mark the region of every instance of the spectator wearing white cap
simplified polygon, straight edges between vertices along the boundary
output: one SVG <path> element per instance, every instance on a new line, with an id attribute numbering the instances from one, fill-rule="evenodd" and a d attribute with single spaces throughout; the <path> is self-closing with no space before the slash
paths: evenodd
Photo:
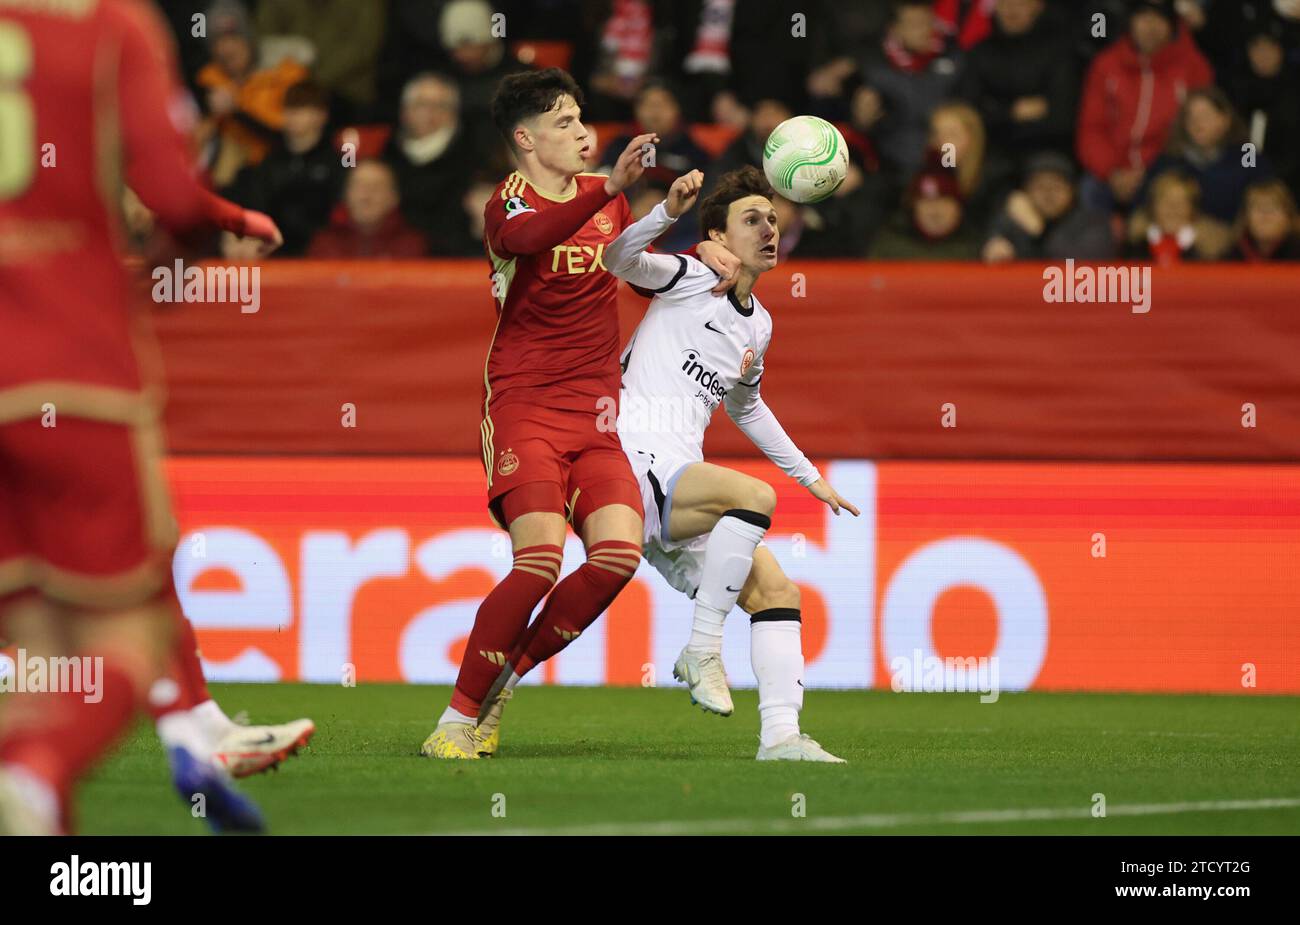
<path id="1" fill-rule="evenodd" d="M 500 81 L 507 74 L 529 69 L 509 52 L 502 37 L 504 20 L 497 19 L 490 5 L 482 0 L 453 0 L 442 9 L 439 27 L 442 44 L 449 57 L 451 74 L 457 81 L 460 92 L 460 113 L 466 124 L 490 124 L 490 103 Z"/>

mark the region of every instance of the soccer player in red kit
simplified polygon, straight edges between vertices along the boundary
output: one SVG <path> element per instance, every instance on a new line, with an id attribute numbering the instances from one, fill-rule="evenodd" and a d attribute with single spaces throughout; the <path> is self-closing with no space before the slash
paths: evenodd
<path id="1" fill-rule="evenodd" d="M 592 623 L 632 577 L 640 561 L 642 514 L 640 492 L 614 428 L 620 384 L 620 335 L 616 305 L 618 282 L 603 265 L 603 251 L 632 220 L 623 190 L 641 175 L 654 134 L 637 135 L 619 157 L 609 177 L 582 172 L 594 141 L 581 121 L 582 92 L 569 74 L 557 68 L 506 76 L 492 101 L 493 120 L 512 146 L 519 168 L 498 185 L 485 210 L 485 241 L 499 317 L 485 365 L 482 440 L 489 509 L 494 521 L 510 531 L 514 567 L 482 602 L 470 635 L 451 702 L 420 751 L 431 758 L 474 759 L 495 751 L 499 716 L 483 706 L 508 677 L 548 658 Z M 558 583 L 567 520 L 585 544 L 587 562 Z M 725 249 L 709 241 L 700 257 L 728 273 Z M 543 610 L 530 627 L 528 617 L 549 591 Z"/>
<path id="2" fill-rule="evenodd" d="M 145 321 L 134 309 L 119 254 L 121 188 L 127 183 L 168 228 L 180 232 L 219 228 L 277 245 L 280 234 L 268 217 L 243 210 L 205 191 L 193 174 L 182 126 L 190 111 L 171 56 L 170 40 L 150 6 L 128 0 L 0 0 L 0 341 L 6 345 L 0 356 L 0 635 L 22 644 L 29 658 L 84 658 L 83 666 L 103 665 L 93 690 L 11 694 L 0 730 L 0 831 L 40 833 L 67 830 L 70 792 L 78 777 L 120 737 L 160 675 L 180 620 L 170 565 L 176 538 L 161 467 L 161 385 Z M 168 750 L 174 777 L 186 798 L 203 794 L 209 822 L 221 828 L 257 829 L 261 814 L 208 763 L 177 746 Z"/>

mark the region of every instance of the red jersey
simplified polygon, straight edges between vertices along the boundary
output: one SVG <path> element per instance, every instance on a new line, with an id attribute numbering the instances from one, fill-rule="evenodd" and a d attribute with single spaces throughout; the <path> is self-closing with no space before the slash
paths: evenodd
<path id="1" fill-rule="evenodd" d="M 620 335 L 616 303 L 618 280 L 603 265 L 603 252 L 631 221 L 630 208 L 622 192 L 611 198 L 604 191 L 605 175 L 577 174 L 573 195 L 562 201 L 540 192 L 517 170 L 499 185 L 485 208 L 485 244 L 492 267 L 498 319 L 485 370 L 485 413 L 507 404 L 526 402 L 545 408 L 600 413 L 599 398 L 619 396 Z"/>
<path id="2" fill-rule="evenodd" d="M 183 129 L 192 119 L 192 105 L 181 87 L 168 34 L 152 8 L 135 0 L 0 0 L 0 261 L 0 421 L 41 414 L 40 402 L 29 408 L 34 396 L 68 396 L 61 410 L 98 417 L 130 417 L 123 404 L 144 385 L 133 347 L 132 298 L 118 252 L 122 188 L 125 181 L 168 228 L 180 231 L 212 223 L 241 232 L 242 211 L 207 192 L 196 179 Z"/>

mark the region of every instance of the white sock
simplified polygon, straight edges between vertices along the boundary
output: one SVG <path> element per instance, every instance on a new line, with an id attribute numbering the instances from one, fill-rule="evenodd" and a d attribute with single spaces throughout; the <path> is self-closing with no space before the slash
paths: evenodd
<path id="1" fill-rule="evenodd" d="M 799 733 L 799 714 L 803 704 L 803 690 L 802 681 L 804 665 L 801 644 L 801 626 L 797 610 L 775 609 L 760 612 L 751 624 L 751 664 L 758 683 L 761 724 L 760 740 L 763 747 L 770 747 Z M 771 615 L 777 619 L 762 619 L 763 615 Z"/>
<path id="2" fill-rule="evenodd" d="M 764 515 L 749 511 L 733 510 L 723 515 L 709 534 L 700 584 L 695 596 L 695 609 L 688 648 L 699 651 L 721 652 L 724 622 L 752 568 L 754 551 L 763 538 L 771 520 Z"/>
<path id="3" fill-rule="evenodd" d="M 439 718 L 438 725 L 449 723 L 462 723 L 477 724 L 477 717 L 471 717 L 461 713 L 449 706 Z"/>
<path id="4" fill-rule="evenodd" d="M 205 734 L 214 743 L 218 742 L 224 737 L 238 728 L 238 725 L 226 716 L 218 704 L 210 699 L 195 706 L 191 712 Z"/>
<path id="5" fill-rule="evenodd" d="M 504 686 L 505 691 L 512 691 L 521 679 L 520 675 L 512 671 L 510 676 Z"/>

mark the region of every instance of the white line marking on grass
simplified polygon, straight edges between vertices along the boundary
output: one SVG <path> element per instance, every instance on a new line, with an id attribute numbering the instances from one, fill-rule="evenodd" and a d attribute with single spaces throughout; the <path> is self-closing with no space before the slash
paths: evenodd
<path id="1" fill-rule="evenodd" d="M 871 814 L 767 820 L 747 818 L 688 821 L 674 820 L 651 822 L 603 823 L 584 826 L 489 829 L 447 834 L 550 835 L 598 836 L 603 835 L 683 835 L 824 832 L 863 829 L 880 829 L 934 825 L 964 825 L 1009 822 L 1027 822 L 1093 818 L 1090 805 L 1076 807 L 987 810 L 928 813 Z M 1107 808 L 1107 818 L 1133 816 L 1169 815 L 1186 813 L 1250 811 L 1270 809 L 1300 808 L 1300 798 L 1268 798 L 1264 799 L 1112 805 Z"/>
<path id="2" fill-rule="evenodd" d="M 1158 737 L 1209 738 L 1265 738 L 1276 739 L 1278 735 L 1270 733 L 1258 733 L 1234 731 L 1230 732 L 1200 732 L 1157 730 L 1101 730 L 1099 734 L 1108 735 L 1128 735 Z"/>

